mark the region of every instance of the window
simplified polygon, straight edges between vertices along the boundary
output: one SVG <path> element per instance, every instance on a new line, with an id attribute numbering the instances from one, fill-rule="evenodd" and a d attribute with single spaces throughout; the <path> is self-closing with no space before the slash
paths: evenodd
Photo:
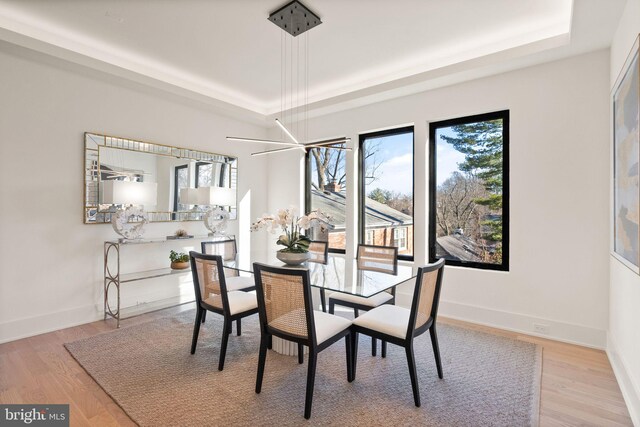
<path id="1" fill-rule="evenodd" d="M 407 249 L 407 228 L 403 227 L 404 228 L 397 228 L 394 233 L 394 245 L 392 245 L 397 247 L 399 252 L 403 251 Z"/>
<path id="2" fill-rule="evenodd" d="M 370 230 L 366 230 L 366 235 L 365 244 L 371 245 L 375 245 L 375 230 L 371 229 Z"/>
<path id="3" fill-rule="evenodd" d="M 429 198 L 430 203 L 429 230 L 429 257 L 431 262 L 444 257 L 449 265 L 508 271 L 509 241 L 509 180 L 508 171 L 509 111 L 500 111 L 486 114 L 430 123 L 430 159 Z"/>
<path id="4" fill-rule="evenodd" d="M 413 126 L 395 129 L 361 135 L 359 154 L 359 201 L 360 229 L 359 242 L 365 242 L 370 230 L 375 230 L 375 245 L 396 246 L 395 229 L 402 229 L 406 232 L 402 247 L 399 247 L 398 259 L 413 260 L 413 217 L 414 203 L 413 199 L 414 185 L 413 165 L 414 161 L 414 137 Z"/>
<path id="5" fill-rule="evenodd" d="M 217 162 L 213 163 L 207 162 L 195 162 L 195 188 L 204 187 L 231 187 L 232 171 L 228 163 Z"/>
<path id="6" fill-rule="evenodd" d="M 306 153 L 306 179 L 305 204 L 306 211 L 319 210 L 330 216 L 332 228 L 328 234 L 329 252 L 345 253 L 346 225 L 346 207 L 345 188 L 346 182 L 345 161 L 346 151 L 322 147 L 322 148 L 309 148 Z M 337 144 L 334 146 L 344 148 L 346 144 Z"/>
<path id="7" fill-rule="evenodd" d="M 212 186 L 213 178 L 213 166 L 211 163 L 203 162 L 196 162 L 195 188 L 203 187 L 207 187 Z"/>
<path id="8" fill-rule="evenodd" d="M 175 167 L 174 186 L 174 196 L 173 211 L 174 209 L 173 220 L 177 219 L 176 212 L 186 209 L 180 202 L 180 190 L 184 188 L 189 188 L 189 180 L 188 165 L 184 165 Z"/>

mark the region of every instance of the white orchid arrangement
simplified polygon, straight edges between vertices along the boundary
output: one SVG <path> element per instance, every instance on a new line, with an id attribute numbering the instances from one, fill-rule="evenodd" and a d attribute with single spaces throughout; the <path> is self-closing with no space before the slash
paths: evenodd
<path id="1" fill-rule="evenodd" d="M 289 207 L 291 208 L 278 210 L 277 214 L 265 214 L 251 225 L 251 231 L 266 230 L 273 234 L 280 228 L 284 234 L 280 235 L 276 243 L 285 247 L 281 252 L 303 253 L 308 251 L 311 240 L 300 232 L 308 229 L 317 224 L 323 222 L 328 223 L 331 218 L 327 215 L 317 210 L 312 211 L 308 215 L 298 216 L 295 207 Z"/>

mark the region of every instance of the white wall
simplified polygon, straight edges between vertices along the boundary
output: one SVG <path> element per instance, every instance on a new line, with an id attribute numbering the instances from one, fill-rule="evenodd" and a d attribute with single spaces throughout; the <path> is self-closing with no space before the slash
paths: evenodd
<path id="1" fill-rule="evenodd" d="M 83 132 L 90 131 L 239 156 L 239 189 L 240 219 L 234 221 L 230 231 L 238 236 L 241 250 L 248 250 L 250 239 L 255 246 L 264 247 L 265 236 L 249 234 L 249 223 L 266 209 L 266 160 L 247 155 L 257 147 L 226 142 L 224 138 L 227 134 L 260 137 L 266 137 L 266 129 L 215 113 L 208 107 L 113 77 L 2 43 L 0 47 L 0 282 L 0 342 L 7 341 L 102 318 L 102 273 L 103 241 L 117 237 L 109 224 L 85 226 L 82 215 L 84 145 Z M 194 295 L 188 276 L 125 284 L 123 306 L 169 298 L 179 299 Z M 199 243 L 191 241 L 187 246 L 176 243 L 126 249 L 123 254 L 127 259 L 125 269 L 167 267 L 169 248 L 193 249 Z M 146 237 L 168 236 L 180 227 L 197 234 L 207 234 L 202 223 L 157 223 L 148 225 Z"/>
<path id="2" fill-rule="evenodd" d="M 607 351 L 635 425 L 640 425 L 640 277 L 627 268 L 615 258 L 610 256 L 610 304 L 609 327 Z M 610 77 L 611 89 L 620 72 L 634 42 L 640 32 L 640 0 L 628 0 L 619 26 L 615 34 L 611 48 L 611 70 Z"/>
<path id="3" fill-rule="evenodd" d="M 533 322 L 549 325 L 549 337 L 604 349 L 608 317 L 608 165 L 608 107 L 609 51 L 601 51 L 568 59 L 340 112 L 311 120 L 309 134 L 311 139 L 343 135 L 351 137 L 353 146 L 357 147 L 359 134 L 383 128 L 415 124 L 415 242 L 416 264 L 425 263 L 427 251 L 427 148 L 428 122 L 505 109 L 510 109 L 511 129 L 510 139 L 511 231 L 510 271 L 505 273 L 451 267 L 446 269 L 440 314 L 533 334 Z M 298 173 L 294 168 L 300 160 L 298 153 L 270 157 L 270 205 L 294 203 L 301 189 L 290 175 Z M 348 205 L 350 238 L 347 245 L 351 251 L 355 243 L 355 181 L 357 152 L 347 155 L 349 178 L 347 185 L 354 194 Z M 285 164 L 293 170 L 286 171 L 276 166 Z"/>

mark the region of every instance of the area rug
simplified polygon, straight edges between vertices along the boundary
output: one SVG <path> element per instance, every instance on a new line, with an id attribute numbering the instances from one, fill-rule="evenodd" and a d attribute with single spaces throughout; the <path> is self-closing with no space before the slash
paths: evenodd
<path id="1" fill-rule="evenodd" d="M 424 334 L 415 340 L 416 361 L 422 404 L 420 408 L 414 406 L 410 379 L 404 349 L 390 344 L 386 358 L 371 357 L 369 337 L 360 339 L 356 382 L 347 383 L 344 341 L 340 341 L 319 354 L 311 420 L 303 419 L 307 363 L 299 365 L 296 357 L 284 356 L 269 350 L 261 395 L 254 392 L 258 355 L 259 327 L 257 315 L 243 320 L 243 334 L 230 336 L 224 371 L 217 371 L 222 323 L 220 317 L 211 312 L 201 330 L 196 355 L 189 354 L 195 311 L 187 311 L 180 314 L 117 330 L 66 344 L 68 351 L 135 422 L 142 426 L 193 426 L 382 425 L 423 426 L 526 426 L 538 424 L 541 365 L 541 349 L 536 345 L 490 334 L 442 324 L 438 330 L 444 376 L 442 380 L 438 378 L 429 336 Z"/>

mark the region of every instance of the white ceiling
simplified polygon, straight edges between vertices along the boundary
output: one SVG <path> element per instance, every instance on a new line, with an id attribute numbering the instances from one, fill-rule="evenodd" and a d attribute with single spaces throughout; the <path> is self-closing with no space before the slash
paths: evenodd
<path id="1" fill-rule="evenodd" d="M 465 79 L 520 66 L 543 62 L 609 46 L 626 0 L 443 0 L 303 0 L 324 22 L 309 32 L 309 104 L 317 108 L 378 96 L 391 97 L 419 91 L 437 84 L 446 84 L 448 75 L 464 74 Z M 292 38 L 266 19 L 269 13 L 284 4 L 287 0 L 139 0 L 0 0 L 0 39 L 141 82 L 196 96 L 201 99 L 262 115 L 277 113 L 281 108 L 281 42 Z M 293 39 L 294 49 L 305 44 L 303 36 Z"/>

